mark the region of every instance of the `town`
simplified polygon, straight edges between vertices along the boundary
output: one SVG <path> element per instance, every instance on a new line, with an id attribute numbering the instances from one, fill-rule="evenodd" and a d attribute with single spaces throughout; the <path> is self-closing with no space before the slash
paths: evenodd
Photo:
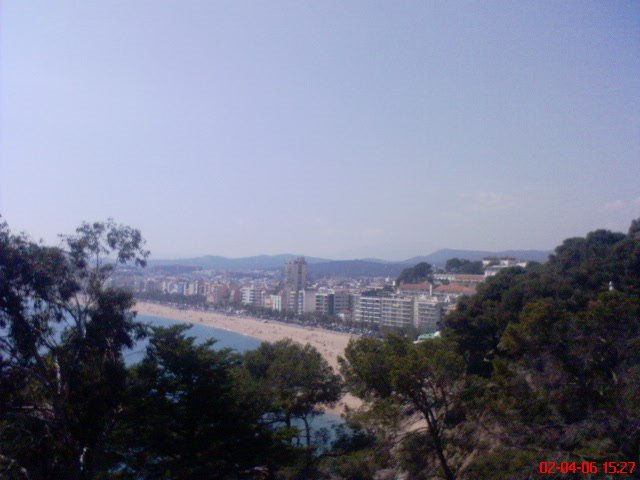
<path id="1" fill-rule="evenodd" d="M 455 268 L 461 261 L 454 258 L 441 268 L 433 269 L 427 264 L 417 264 L 427 268 L 427 274 L 417 281 L 406 282 L 392 277 L 361 277 L 313 276 L 313 265 L 308 264 L 303 256 L 287 261 L 281 271 L 264 271 L 238 272 L 209 270 L 183 266 L 157 266 L 146 270 L 134 269 L 124 270 L 112 279 L 113 284 L 133 291 L 139 300 L 169 304 L 179 307 L 217 310 L 230 315 L 246 315 L 332 329 L 357 334 L 373 335 L 393 330 L 401 330 L 429 336 L 438 333 L 442 318 L 454 308 L 461 297 L 473 295 L 478 285 L 501 270 L 510 267 L 526 267 L 528 262 L 510 257 L 487 257 L 481 261 L 481 273 L 457 273 Z"/>

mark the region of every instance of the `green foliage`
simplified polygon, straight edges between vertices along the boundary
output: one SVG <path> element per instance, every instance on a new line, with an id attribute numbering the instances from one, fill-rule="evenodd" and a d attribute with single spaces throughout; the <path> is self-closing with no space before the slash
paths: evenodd
<path id="1" fill-rule="evenodd" d="M 333 405 L 340 399 L 342 384 L 340 378 L 317 350 L 310 345 L 301 345 L 287 339 L 272 343 L 263 343 L 258 349 L 246 353 L 243 360 L 244 367 L 254 381 L 258 382 L 260 391 L 267 396 L 268 408 L 274 423 L 281 423 L 290 428 L 296 420 L 304 424 L 304 439 L 307 447 L 312 447 L 309 419 L 322 413 L 322 405 Z"/>
<path id="2" fill-rule="evenodd" d="M 449 480 L 456 478 L 451 460 L 455 449 L 455 425 L 464 418 L 462 400 L 465 383 L 463 359 L 456 353 L 455 345 L 440 337 L 416 344 L 398 336 L 390 335 L 383 340 L 364 338 L 351 340 L 345 352 L 345 358 L 341 360 L 341 369 L 351 391 L 366 400 L 365 412 L 373 418 L 388 421 L 395 417 L 388 415 L 392 412 L 402 412 L 406 420 L 416 411 L 426 425 L 425 433 L 430 445 L 429 450 L 435 454 L 429 466 Z"/>
<path id="3" fill-rule="evenodd" d="M 386 344 L 375 338 L 363 337 L 356 341 L 351 339 L 345 350 L 345 358 L 339 358 L 341 370 L 350 391 L 361 398 L 388 398 L 393 392 L 393 387 L 391 381 L 391 374 L 393 366 L 393 361 L 387 354 Z"/>
<path id="4" fill-rule="evenodd" d="M 269 423 L 279 439 L 296 447 L 294 461 L 288 466 L 279 470 L 278 478 L 287 479 L 295 479 L 320 478 L 320 459 L 316 456 L 323 444 L 312 437 L 311 420 L 322 413 L 325 405 L 334 405 L 342 395 L 342 383 L 340 378 L 317 350 L 310 345 L 301 345 L 287 339 L 272 344 L 264 343 L 256 350 L 245 353 L 243 360 L 243 368 L 248 378 L 248 383 L 252 382 L 260 393 L 259 397 L 264 406 L 264 417 Z"/>
<path id="5" fill-rule="evenodd" d="M 459 259 L 458 257 L 447 260 L 445 264 L 445 271 L 450 273 L 469 274 L 483 274 L 484 272 L 482 261 L 472 261 L 465 259 Z"/>
<path id="6" fill-rule="evenodd" d="M 354 411 L 348 411 L 346 415 L 346 423 L 338 428 L 328 459 L 324 461 L 322 470 L 330 472 L 329 478 L 336 478 L 358 480 L 373 479 L 379 471 L 391 467 L 393 462 L 392 450 L 396 442 L 403 416 L 401 406 L 390 398 L 379 400 L 368 409 L 361 409 Z"/>
<path id="7" fill-rule="evenodd" d="M 127 370 L 121 354 L 148 331 L 133 318 L 131 294 L 107 286 L 107 280 L 119 263 L 144 264 L 147 254 L 139 231 L 110 222 L 82 225 L 73 236 L 65 237 L 67 250 L 39 245 L 0 226 L 0 477 L 41 479 L 142 478 L 296 478 L 366 479 L 402 471 L 413 479 L 529 478 L 540 460 L 639 461 L 640 457 L 640 219 L 633 222 L 627 235 L 600 230 L 562 242 L 548 263 L 504 270 L 478 287 L 478 294 L 462 300 L 445 322 L 441 337 L 416 344 L 396 334 L 382 340 L 364 337 L 350 341 L 340 364 L 346 387 L 364 400 L 363 408 L 347 413 L 348 428 L 340 431 L 331 451 L 320 454 L 310 435 L 309 421 L 340 398 L 343 383 L 315 349 L 288 341 L 267 344 L 242 356 L 193 341 L 182 327 L 153 330 L 143 362 Z M 423 263 L 402 273 L 399 282 L 429 281 L 432 267 Z M 448 267 L 460 270 L 469 264 L 453 258 Z"/>
<path id="8" fill-rule="evenodd" d="M 380 455 L 377 450 L 361 448 L 332 460 L 329 464 L 330 471 L 338 475 L 340 479 L 349 480 L 369 480 L 375 477 L 376 473 L 386 466 L 385 458 L 390 454 Z"/>
<path id="9" fill-rule="evenodd" d="M 483 376 L 488 383 L 481 400 L 491 410 L 485 421 L 497 433 L 492 441 L 510 450 L 513 461 L 499 467 L 513 474 L 513 478 L 527 478 L 524 463 L 518 459 L 527 458 L 527 452 L 545 452 L 546 458 L 553 458 L 601 461 L 607 459 L 637 461 L 640 454 L 640 401 L 637 396 L 640 385 L 640 240 L 634 230 L 635 220 L 628 235 L 600 230 L 590 233 L 584 238 L 570 238 L 557 248 L 547 264 L 503 271 L 478 288 L 478 294 L 461 302 L 457 311 L 446 318 L 445 336 L 455 341 L 465 360 L 467 372 Z M 492 455 L 470 468 L 469 472 L 487 471 L 489 465 L 498 465 L 498 456 Z"/>
<path id="10" fill-rule="evenodd" d="M 539 452 L 520 451 L 504 448 L 496 448 L 495 450 L 483 453 L 477 456 L 474 461 L 465 472 L 465 478 L 474 479 L 492 480 L 515 479 L 525 479 L 534 478 L 537 473 L 540 462 L 549 461 L 550 458 Z M 558 459 L 558 462 L 563 461 L 568 461 L 567 457 Z"/>
<path id="11" fill-rule="evenodd" d="M 5 223 L 0 226 L 0 478 L 40 479 L 147 478 L 254 478 L 271 475 L 299 458 L 292 446 L 278 437 L 266 420 L 272 411 L 272 397 L 263 392 L 265 383 L 258 382 L 243 368 L 241 357 L 228 351 L 214 351 L 213 342 L 197 345 L 180 327 L 154 330 L 143 362 L 127 370 L 122 353 L 148 332 L 145 326 L 135 321 L 132 294 L 106 285 L 118 263 L 131 262 L 143 265 L 147 254 L 139 231 L 109 223 L 83 224 L 73 236 L 64 237 L 69 250 L 41 246 L 22 236 L 11 235 Z M 288 371 L 311 373 L 302 398 L 292 398 L 292 415 L 314 415 L 318 410 L 314 401 L 332 402 L 340 392 L 338 377 L 329 375 L 315 351 L 304 350 L 304 361 Z M 286 375 L 286 358 L 280 357 L 278 369 Z"/>
<path id="12" fill-rule="evenodd" d="M 279 454 L 276 443 L 262 418 L 264 413 L 260 405 L 234 377 L 234 371 L 240 366 L 241 358 L 228 350 L 213 350 L 214 340 L 197 345 L 194 338 L 185 336 L 187 326 L 177 326 L 169 328 L 155 328 L 144 359 L 132 369 L 126 411 L 120 429 L 122 460 L 132 478 L 223 478 L 245 474 L 257 466 L 267 464 Z"/>
<path id="13" fill-rule="evenodd" d="M 421 262 L 412 267 L 407 268 L 402 271 L 397 279 L 397 284 L 410 284 L 433 281 L 433 271 L 432 267 L 429 263 Z"/>
<path id="14" fill-rule="evenodd" d="M 23 236 L 11 235 L 5 223 L 0 226 L 0 326 L 3 330 L 0 345 L 0 468 L 13 475 L 33 478 L 93 478 L 109 461 L 105 439 L 121 406 L 126 376 L 122 352 L 144 333 L 144 328 L 135 322 L 130 309 L 134 302 L 128 293 L 105 287 L 105 281 L 118 264 L 132 261 L 143 263 L 148 253 L 142 248 L 144 243 L 138 231 L 109 222 L 105 223 L 83 224 L 73 236 L 66 237 L 67 251 L 35 244 Z M 116 263 L 106 261 L 107 256 L 116 257 Z"/>
<path id="15" fill-rule="evenodd" d="M 617 460 L 636 461 L 640 460 L 640 305 L 640 219 L 634 221 L 627 235 L 600 230 L 563 242 L 546 264 L 531 264 L 526 268 L 507 268 L 478 287 L 478 294 L 460 301 L 456 310 L 446 317 L 442 338 L 415 346 L 395 336 L 380 340 L 360 339 L 349 344 L 341 367 L 350 390 L 365 400 L 364 410 L 352 415 L 376 435 L 376 444 L 393 448 L 399 467 L 415 479 L 428 478 L 468 479 L 487 478 L 530 479 L 540 460 L 593 461 Z M 377 426 L 392 418 L 381 402 L 398 405 L 406 416 L 419 411 L 427 428 L 403 435 L 391 425 L 386 436 Z M 455 258 L 448 262 L 448 271 L 459 271 L 466 262 Z"/>

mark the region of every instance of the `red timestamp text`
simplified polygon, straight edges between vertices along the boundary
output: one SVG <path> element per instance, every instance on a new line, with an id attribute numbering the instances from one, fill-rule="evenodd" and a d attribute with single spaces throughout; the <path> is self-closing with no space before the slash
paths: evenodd
<path id="1" fill-rule="evenodd" d="M 578 474 L 591 475 L 600 473 L 605 474 L 630 475 L 636 471 L 636 462 L 613 461 L 605 462 L 540 462 L 539 467 L 539 473 L 543 475 L 572 474 Z"/>

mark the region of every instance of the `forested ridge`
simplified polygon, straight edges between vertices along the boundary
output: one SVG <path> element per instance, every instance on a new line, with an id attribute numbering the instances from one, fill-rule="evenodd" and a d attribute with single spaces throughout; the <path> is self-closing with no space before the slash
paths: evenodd
<path id="1" fill-rule="evenodd" d="M 640 220 L 634 220 L 627 234 L 598 230 L 582 238 L 566 239 L 546 263 L 507 269 L 478 287 L 477 295 L 462 300 L 455 312 L 446 317 L 442 337 L 415 345 L 401 338 L 391 336 L 383 341 L 363 338 L 353 342 L 347 349 L 343 367 L 349 387 L 368 400 L 368 422 L 380 412 L 395 422 L 397 433 L 387 445 L 398 453 L 387 464 L 410 472 L 410 478 L 481 479 L 536 478 L 540 461 L 571 462 L 596 462 L 600 472 L 592 478 L 607 478 L 602 469 L 603 462 L 638 462 L 640 453 Z M 408 420 L 422 419 L 424 428 L 406 434 Z M 575 471 L 564 476 L 558 472 L 552 478 L 591 478 Z M 638 478 L 637 468 L 631 477 Z"/>
<path id="2" fill-rule="evenodd" d="M 0 225 L 0 478 L 15 479 L 370 479 L 374 478 L 439 479 L 620 478 L 602 473 L 603 462 L 640 462 L 640 220 L 635 220 L 626 234 L 597 230 L 584 237 L 564 240 L 546 263 L 505 270 L 478 287 L 477 294 L 463 300 L 445 320 L 440 336 L 417 344 L 400 335 L 352 340 L 344 354 L 338 376 L 312 347 L 282 341 L 242 355 L 191 339 L 187 327 L 152 328 L 135 320 L 131 293 L 108 286 L 108 277 L 122 263 L 144 264 L 148 255 L 140 231 L 110 222 L 84 224 L 59 247 L 46 247 Z M 308 429 L 309 421 L 348 390 L 364 400 L 363 408 L 346 413 L 346 426 L 339 429 L 328 448 Z M 542 477 L 537 473 L 540 461 L 593 462 L 601 467 L 598 474 L 568 473 Z M 144 336 L 150 340 L 142 361 L 128 368 L 122 352 Z M 638 478 L 637 471 L 625 478 Z"/>

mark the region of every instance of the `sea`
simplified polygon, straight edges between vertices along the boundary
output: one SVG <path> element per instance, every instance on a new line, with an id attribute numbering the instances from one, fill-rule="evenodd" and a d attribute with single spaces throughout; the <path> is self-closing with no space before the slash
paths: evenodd
<path id="1" fill-rule="evenodd" d="M 184 333 L 188 336 L 195 337 L 197 342 L 203 342 L 213 339 L 217 340 L 213 348 L 218 349 L 230 348 L 240 353 L 255 349 L 261 344 L 261 340 L 248 336 L 213 327 L 181 321 L 181 320 L 138 314 L 135 319 L 153 326 L 166 327 L 177 325 L 188 325 L 192 327 Z M 328 412 L 313 418 L 311 425 L 313 433 L 325 447 L 335 438 L 335 428 L 343 424 L 344 420 L 339 416 Z M 140 340 L 130 351 L 125 352 L 125 361 L 129 366 L 138 362 L 143 358 L 149 340 Z"/>
<path id="2" fill-rule="evenodd" d="M 261 343 L 260 339 L 213 327 L 172 319 L 147 315 L 137 314 L 135 320 L 159 327 L 167 327 L 175 325 L 186 325 L 191 327 L 185 334 L 188 336 L 194 337 L 201 343 L 211 339 L 215 339 L 214 349 L 220 349 L 229 348 L 241 353 L 258 348 Z M 149 341 L 145 339 L 138 342 L 133 349 L 125 353 L 125 360 L 128 365 L 136 363 L 142 359 Z"/>

